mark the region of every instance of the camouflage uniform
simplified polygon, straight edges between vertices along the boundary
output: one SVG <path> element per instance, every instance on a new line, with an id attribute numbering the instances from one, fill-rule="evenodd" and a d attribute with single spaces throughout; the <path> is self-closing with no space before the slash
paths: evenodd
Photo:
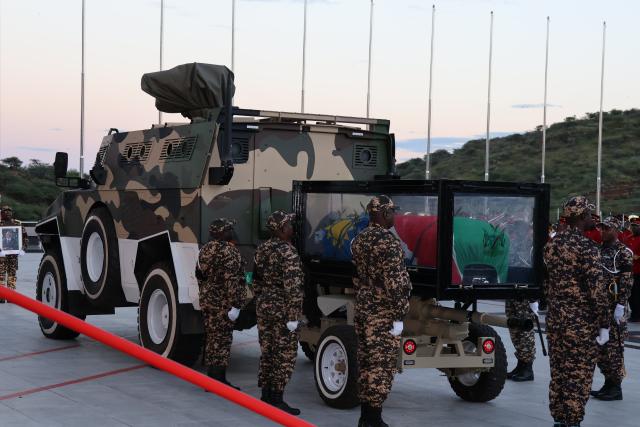
<path id="1" fill-rule="evenodd" d="M 515 349 L 515 355 L 517 360 L 526 364 L 531 364 L 535 359 L 535 335 L 533 330 L 526 331 L 515 328 L 509 328 L 510 337 Z M 535 320 L 535 314 L 531 311 L 530 306 L 531 301 L 527 300 L 505 300 L 505 311 L 507 318 L 528 319 Z"/>
<path id="2" fill-rule="evenodd" d="M 603 243 L 601 251 L 602 264 L 605 268 L 604 275 L 609 284 L 609 298 L 610 312 L 613 313 L 617 304 L 626 307 L 633 284 L 632 266 L 633 262 L 633 252 L 617 239 L 613 245 L 607 246 Z M 624 347 L 623 343 L 628 333 L 626 320 L 621 319 L 619 326 L 612 316 L 610 327 L 610 339 L 605 345 L 601 347 L 597 365 L 606 379 L 619 384 L 625 376 L 624 359 Z M 615 287 L 617 285 L 617 298 Z M 605 221 L 611 220 L 608 217 Z"/>
<path id="3" fill-rule="evenodd" d="M 411 291 L 411 283 L 404 261 L 404 254 L 400 242 L 390 231 L 375 223 L 371 224 L 354 238 L 351 248 L 357 276 L 353 279 L 355 295 L 355 316 L 354 320 L 357 337 L 357 353 L 359 369 L 358 381 L 360 402 L 375 408 L 381 408 L 391 390 L 394 375 L 397 370 L 397 361 L 401 338 L 390 333 L 394 321 L 403 319 L 409 308 L 409 299 Z M 380 198 L 376 197 L 366 206 L 369 213 L 389 206 L 380 203 Z M 389 200 L 392 208 L 394 203 Z"/>
<path id="4" fill-rule="evenodd" d="M 287 322 L 299 320 L 302 314 L 304 276 L 300 259 L 296 250 L 290 243 L 273 236 L 259 246 L 255 255 L 254 278 L 254 291 L 256 295 L 256 313 L 261 353 L 258 377 L 258 385 L 282 393 L 293 372 L 297 356 L 298 338 L 297 331 L 292 332 L 286 327 Z M 280 229 L 284 223 L 291 220 L 293 216 L 277 210 L 269 218 L 266 226 L 273 231 Z"/>
<path id="5" fill-rule="evenodd" d="M 229 319 L 228 313 L 231 308 L 242 308 L 247 298 L 247 290 L 244 277 L 244 263 L 238 250 L 233 243 L 214 239 L 203 246 L 199 254 L 198 263 L 202 278 L 199 282 L 199 298 L 204 324 L 206 339 L 204 352 L 205 364 L 209 366 L 228 366 L 233 335 L 234 322 Z M 210 229 L 210 233 L 220 233 L 233 226 L 234 222 L 227 220 L 215 220 Z"/>
<path id="6" fill-rule="evenodd" d="M 546 288 L 549 307 L 546 318 L 549 349 L 551 376 L 549 395 L 550 412 L 554 419 L 570 425 L 578 425 L 584 417 L 584 408 L 589 397 L 596 360 L 599 350 L 596 341 L 599 328 L 608 328 L 610 321 L 609 298 L 601 267 L 601 259 L 597 246 L 577 229 L 570 226 L 566 231 L 559 232 L 545 247 L 544 258 L 548 274 Z M 593 208 L 584 197 L 575 197 L 565 204 L 564 211 L 565 216 L 579 215 Z"/>
<path id="7" fill-rule="evenodd" d="M 16 289 L 16 275 L 18 268 L 18 255 L 7 255 L 3 257 L 0 257 L 0 284 L 5 285 L 10 289 Z M 6 226 L 22 226 L 19 222 L 13 219 L 7 220 L 2 219 L 0 222 L 0 227 Z M 22 250 L 26 250 L 27 240 L 27 236 L 25 228 L 21 227 L 22 237 Z M 7 206 L 3 206 L 2 209 L 3 212 L 8 210 L 11 211 L 11 208 Z"/>

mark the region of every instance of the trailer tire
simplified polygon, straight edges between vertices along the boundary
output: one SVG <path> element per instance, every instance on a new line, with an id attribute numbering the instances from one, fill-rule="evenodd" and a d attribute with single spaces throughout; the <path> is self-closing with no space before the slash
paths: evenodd
<path id="1" fill-rule="evenodd" d="M 353 408 L 359 404 L 357 389 L 358 374 L 357 351 L 357 339 L 354 327 L 349 325 L 337 325 L 327 329 L 320 338 L 315 356 L 314 377 L 317 389 L 320 396 L 327 405 L 334 408 L 345 409 Z M 341 364 L 336 368 L 337 363 Z"/>
<path id="2" fill-rule="evenodd" d="M 52 251 L 48 251 L 43 256 L 38 271 L 36 287 L 36 299 L 41 302 L 54 308 L 69 313 L 68 298 L 64 266 L 58 254 Z M 38 316 L 38 320 L 40 328 L 44 336 L 51 339 L 62 340 L 69 340 L 77 337 L 79 333 L 63 326 L 58 323 L 44 317 Z M 84 316 L 79 317 L 84 320 Z"/>
<path id="3" fill-rule="evenodd" d="M 112 217 L 106 207 L 99 207 L 91 211 L 85 222 L 82 233 L 80 254 L 81 274 L 86 296 L 92 303 L 98 306 L 115 307 L 124 299 L 121 287 L 118 242 Z"/>
<path id="4" fill-rule="evenodd" d="M 180 326 L 180 313 L 178 309 L 177 289 L 173 271 L 166 263 L 157 263 L 150 268 L 145 278 L 139 303 L 138 314 L 138 330 L 140 342 L 142 346 L 159 354 L 164 357 L 174 360 L 187 366 L 193 366 L 199 357 L 202 348 L 203 334 L 182 334 Z"/>
<path id="5" fill-rule="evenodd" d="M 494 355 L 495 363 L 493 368 L 486 372 L 478 373 L 476 383 L 465 383 L 455 375 L 448 375 L 449 382 L 453 390 L 458 396 L 464 400 L 472 402 L 487 402 L 492 400 L 500 394 L 504 386 L 506 380 L 507 366 L 507 357 L 505 348 L 500 337 L 492 327 L 485 325 L 480 325 L 469 323 L 469 335 L 464 341 L 471 343 L 475 346 L 477 344 L 480 337 L 493 337 L 495 341 L 495 346 Z"/>

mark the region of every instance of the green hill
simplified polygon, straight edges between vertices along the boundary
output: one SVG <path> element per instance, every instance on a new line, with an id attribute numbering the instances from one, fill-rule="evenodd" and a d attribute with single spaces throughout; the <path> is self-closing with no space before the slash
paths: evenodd
<path id="1" fill-rule="evenodd" d="M 554 213 L 568 195 L 585 194 L 595 203 L 597 157 L 598 113 L 588 113 L 582 118 L 568 117 L 562 122 L 551 125 L 547 130 L 547 140 L 545 181 L 551 185 L 551 206 Z M 601 208 L 603 213 L 640 212 L 640 110 L 632 109 L 626 111 L 614 110 L 603 114 L 602 180 Z M 495 181 L 540 182 L 542 129 L 540 125 L 535 131 L 490 139 L 490 180 Z M 471 140 L 451 153 L 440 149 L 431 156 L 433 179 L 451 179 L 484 180 L 484 168 L 485 140 Z M 424 159 L 413 159 L 397 165 L 398 172 L 403 179 L 423 179 L 425 166 Z"/>

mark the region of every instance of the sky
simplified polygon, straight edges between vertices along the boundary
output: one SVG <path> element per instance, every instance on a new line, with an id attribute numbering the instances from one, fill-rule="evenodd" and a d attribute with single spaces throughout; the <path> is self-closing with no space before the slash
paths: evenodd
<path id="1" fill-rule="evenodd" d="M 494 30 L 491 102 L 491 134 L 499 135 L 531 130 L 542 123 L 546 17 L 551 16 L 548 94 L 548 124 L 599 109 L 602 38 L 602 22 L 607 21 L 605 70 L 604 110 L 640 107 L 640 57 L 638 53 L 640 2 L 631 0 L 536 0 L 375 0 L 374 12 L 371 95 L 371 117 L 389 119 L 396 137 L 398 161 L 421 156 L 426 152 L 429 46 L 432 4 L 436 6 L 432 103 L 433 149 L 454 149 L 469 139 L 483 137 L 486 130 L 490 11 L 494 11 Z M 52 162 L 56 151 L 69 151 L 70 168 L 78 164 L 80 135 L 81 0 L 0 0 L 0 158 L 11 156 Z M 85 171 L 90 168 L 102 138 L 112 126 L 122 131 L 148 128 L 158 118 L 153 99 L 139 89 L 142 73 L 159 70 L 159 32 L 160 0 L 86 0 L 85 117 Z M 236 17 L 235 105 L 246 108 L 299 112 L 302 58 L 303 0 L 237 0 Z M 306 112 L 365 117 L 370 0 L 309 0 L 307 33 Z M 164 69 L 193 61 L 231 65 L 231 0 L 165 0 Z M 164 115 L 165 121 L 184 121 L 180 115 Z"/>

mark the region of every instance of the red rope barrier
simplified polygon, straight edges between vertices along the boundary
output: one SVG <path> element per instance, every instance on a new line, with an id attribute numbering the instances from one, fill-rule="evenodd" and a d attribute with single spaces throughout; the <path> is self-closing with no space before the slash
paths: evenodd
<path id="1" fill-rule="evenodd" d="M 306 421 L 291 415 L 253 397 L 221 383 L 201 373 L 169 359 L 163 357 L 147 349 L 94 326 L 79 319 L 0 285 L 0 299 L 5 299 L 28 310 L 96 340 L 106 345 L 136 358 L 146 363 L 169 373 L 206 390 L 246 408 L 284 426 L 300 427 L 313 427 L 314 425 Z"/>

